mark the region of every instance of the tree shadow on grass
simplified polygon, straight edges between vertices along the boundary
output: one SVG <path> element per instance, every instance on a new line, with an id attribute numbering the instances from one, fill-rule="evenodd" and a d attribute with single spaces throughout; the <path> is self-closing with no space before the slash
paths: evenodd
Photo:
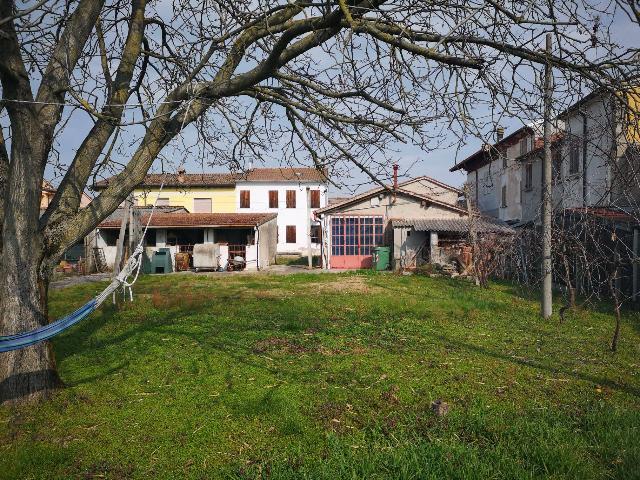
<path id="1" fill-rule="evenodd" d="M 574 379 L 588 382 L 604 386 L 632 395 L 636 397 L 640 397 L 640 389 L 629 385 L 622 385 L 610 379 L 585 373 L 575 372 L 556 364 L 552 367 L 533 359 L 532 360 L 517 358 L 491 350 L 487 348 L 462 341 L 443 335 L 434 334 L 438 338 L 443 342 L 453 345 L 471 352 L 487 356 L 506 362 L 522 366 L 530 367 L 548 372 L 554 374 L 560 373 Z"/>
<path id="2" fill-rule="evenodd" d="M 114 316 L 119 307 L 108 306 L 100 319 L 92 319 L 78 326 L 71 332 L 56 340 L 55 345 L 57 358 L 61 362 L 72 356 L 83 356 L 89 357 L 102 355 L 102 361 L 108 361 L 111 355 L 120 362 L 115 366 L 112 361 L 101 373 L 68 382 L 68 387 L 93 382 L 109 376 L 131 365 L 130 361 L 121 361 L 126 352 L 124 345 L 134 341 L 128 348 L 136 354 L 143 355 L 151 349 L 159 346 L 166 347 L 166 341 L 162 338 L 171 337 L 174 342 L 196 344 L 201 348 L 225 354 L 237 362 L 255 368 L 260 368 L 268 371 L 282 373 L 279 369 L 271 369 L 256 357 L 248 341 L 233 341 L 230 337 L 245 339 L 264 336 L 265 332 L 280 335 L 286 335 L 292 333 L 287 322 L 295 320 L 299 325 L 300 330 L 308 326 L 315 326 L 314 320 L 295 313 L 295 308 L 290 309 L 287 318 L 281 318 L 281 324 L 266 321 L 259 325 L 249 322 L 241 322 L 231 328 L 229 324 L 213 325 L 206 331 L 195 333 L 188 328 L 180 328 L 180 317 L 211 314 L 204 306 L 188 311 L 170 309 L 148 321 L 137 323 L 127 323 L 127 329 L 120 333 L 112 335 L 107 339 L 95 339 L 94 335 L 104 326 L 115 320 Z M 134 340 L 144 334 L 146 340 L 142 343 Z M 121 348 L 119 352 L 112 351 L 107 355 L 111 346 Z M 198 325 L 189 323 L 187 327 L 193 327 Z"/>

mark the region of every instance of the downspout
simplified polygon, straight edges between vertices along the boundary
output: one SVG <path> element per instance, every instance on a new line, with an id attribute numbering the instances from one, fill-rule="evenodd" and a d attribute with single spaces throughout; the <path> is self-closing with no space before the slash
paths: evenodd
<path id="1" fill-rule="evenodd" d="M 478 171 L 476 168 L 475 173 L 475 207 L 478 208 L 479 192 L 479 180 Z"/>
<path id="2" fill-rule="evenodd" d="M 255 228 L 256 238 L 256 267 L 259 272 L 260 269 L 260 250 L 259 252 L 260 231 L 259 226 L 257 226 L 253 228 Z"/>
<path id="3" fill-rule="evenodd" d="M 582 185 L 583 207 L 586 208 L 587 206 L 587 185 L 588 187 L 587 178 L 587 115 L 583 112 L 581 113 L 582 119 L 582 173 Z"/>
<path id="4" fill-rule="evenodd" d="M 321 267 L 322 269 L 326 269 L 324 258 L 324 222 L 322 216 L 323 215 L 317 216 L 316 214 L 316 218 L 320 223 L 320 230 L 321 234 L 320 243 L 320 259 Z"/>

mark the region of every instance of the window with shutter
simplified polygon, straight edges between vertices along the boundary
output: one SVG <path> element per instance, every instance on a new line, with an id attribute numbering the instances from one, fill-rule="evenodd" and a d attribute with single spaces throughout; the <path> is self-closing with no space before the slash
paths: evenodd
<path id="1" fill-rule="evenodd" d="M 194 198 L 194 213 L 212 213 L 212 198 Z"/>
<path id="2" fill-rule="evenodd" d="M 296 208 L 296 191 L 294 190 L 287 190 L 286 193 L 286 208 Z"/>
<path id="3" fill-rule="evenodd" d="M 169 198 L 158 198 L 156 204 L 156 206 L 168 206 L 170 205 L 170 201 Z"/>
<path id="4" fill-rule="evenodd" d="M 269 191 L 269 208 L 278 208 L 278 191 L 276 190 L 273 190 Z"/>
<path id="5" fill-rule="evenodd" d="M 294 224 L 293 226 L 289 225 L 287 226 L 286 227 L 286 243 L 296 243 L 296 227 Z"/>
<path id="6" fill-rule="evenodd" d="M 502 186 L 501 195 L 501 205 L 503 208 L 507 207 L 507 186 L 505 185 L 506 186 Z"/>
<path id="7" fill-rule="evenodd" d="M 313 208 L 320 208 L 320 190 L 315 189 L 310 191 L 310 203 L 311 203 L 310 207 Z"/>
<path id="8" fill-rule="evenodd" d="M 241 190 L 240 193 L 240 208 L 250 208 L 250 191 L 246 190 Z"/>

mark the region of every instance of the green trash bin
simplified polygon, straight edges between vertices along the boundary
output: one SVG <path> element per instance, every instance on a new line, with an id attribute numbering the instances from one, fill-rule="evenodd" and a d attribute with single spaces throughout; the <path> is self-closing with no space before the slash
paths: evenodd
<path id="1" fill-rule="evenodd" d="M 381 246 L 379 247 L 374 247 L 373 252 L 373 259 L 372 266 L 374 270 L 382 271 L 389 269 L 390 265 L 390 247 Z"/>
<path id="2" fill-rule="evenodd" d="M 172 266 L 171 253 L 169 248 L 159 248 L 153 255 L 151 263 L 151 273 L 170 273 L 172 270 Z"/>
<path id="3" fill-rule="evenodd" d="M 153 273 L 152 268 L 152 258 L 149 257 L 146 252 L 143 252 L 142 257 L 142 273 L 145 274 L 149 274 Z"/>

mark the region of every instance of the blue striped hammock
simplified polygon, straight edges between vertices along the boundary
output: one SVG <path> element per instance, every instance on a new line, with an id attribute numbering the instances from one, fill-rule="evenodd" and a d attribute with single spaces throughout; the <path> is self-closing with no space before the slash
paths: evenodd
<path id="1" fill-rule="evenodd" d="M 100 306 L 108 297 L 112 295 L 121 287 L 125 290 L 128 288 L 130 297 L 132 299 L 131 287 L 137 279 L 142 263 L 142 246 L 138 245 L 133 254 L 127 261 L 118 276 L 98 295 L 72 313 L 62 318 L 31 331 L 7 336 L 0 336 L 0 352 L 5 352 L 24 348 L 49 339 L 59 334 L 82 320 L 88 316 Z M 131 283 L 127 280 L 131 275 L 135 275 Z"/>

